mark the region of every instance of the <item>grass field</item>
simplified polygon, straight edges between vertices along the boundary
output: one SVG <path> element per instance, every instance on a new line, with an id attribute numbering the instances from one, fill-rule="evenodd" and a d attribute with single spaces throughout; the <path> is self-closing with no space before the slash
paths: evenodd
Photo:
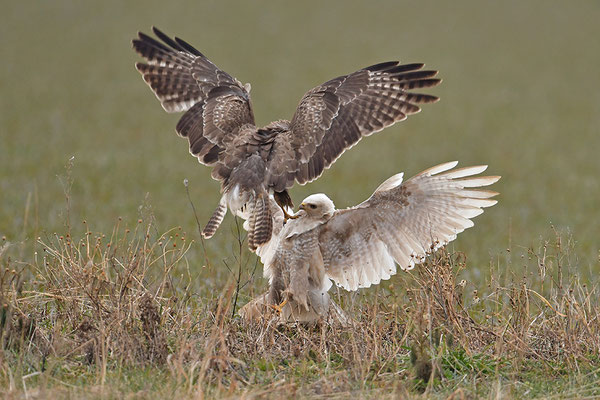
<path id="1" fill-rule="evenodd" d="M 598 48 L 600 5 L 595 1 L 416 2 L 270 2 L 73 2 L 71 1 L 5 3 L 0 19 L 0 50 L 0 239 L 3 341 L 0 357 L 0 391 L 10 398 L 55 396 L 118 397 L 129 394 L 140 398 L 204 393 L 213 397 L 280 396 L 294 388 L 296 395 L 373 397 L 393 393 L 410 396 L 438 396 L 572 397 L 597 394 L 589 382 L 600 382 L 596 323 L 600 264 L 600 180 L 600 55 Z M 252 86 L 253 105 L 258 124 L 291 116 L 303 92 L 333 77 L 382 61 L 424 62 L 445 80 L 431 92 L 442 99 L 411 118 L 367 139 L 340 158 L 317 182 L 290 191 L 296 203 L 311 193 L 326 192 L 340 209 L 363 201 L 385 178 L 403 170 L 408 177 L 434 164 L 457 159 L 463 165 L 490 164 L 489 173 L 504 176 L 497 185 L 499 204 L 474 220 L 476 225 L 447 248 L 451 255 L 430 262 L 429 269 L 448 274 L 449 282 L 466 280 L 456 320 L 473 319 L 469 329 L 436 312 L 436 295 L 420 298 L 432 319 L 428 325 L 417 321 L 423 310 L 412 305 L 410 291 L 432 282 L 425 272 L 395 277 L 388 283 L 353 295 L 341 294 L 341 301 L 359 322 L 355 333 L 321 330 L 285 330 L 241 326 L 232 310 L 266 287 L 251 255 L 239 251 L 236 222 L 229 215 L 215 237 L 203 243 L 182 181 L 186 179 L 201 224 L 208 219 L 219 199 L 218 183 L 210 179 L 210 171 L 188 155 L 187 143 L 173 132 L 179 116 L 166 114 L 133 67 L 136 57 L 129 43 L 138 30 L 148 31 L 153 24 L 192 43 L 223 69 Z M 146 243 L 157 258 L 129 275 L 141 279 L 129 287 L 117 271 L 132 265 L 130 253 L 138 250 L 136 239 Z M 424 353 L 435 378 L 419 387 L 419 372 L 409 357 Z M 106 247 L 95 249 L 97 239 L 120 249 L 120 267 L 110 263 Z M 82 322 L 97 317 L 108 324 L 82 334 Z M 119 283 L 132 289 L 116 303 L 109 301 Z M 236 285 L 238 267 L 249 283 L 239 290 Z M 178 241 L 182 243 L 168 252 L 156 243 Z M 94 309 L 95 303 L 115 312 L 112 319 Z M 88 237 L 87 251 L 68 249 Z M 480 339 L 481 329 L 493 332 L 493 339 Z M 26 322 L 35 321 L 35 334 L 27 334 Z M 236 305 L 221 299 L 238 292 Z M 442 331 L 457 339 L 450 342 L 439 339 Z M 536 346 L 550 339 L 548 353 Z M 143 295 L 160 293 L 153 304 Z M 112 339 L 131 336 L 130 344 Z M 326 347 L 323 335 L 330 335 L 332 344 Z M 112 284 L 98 288 L 96 279 Z M 427 347 L 418 338 L 429 337 Z"/>

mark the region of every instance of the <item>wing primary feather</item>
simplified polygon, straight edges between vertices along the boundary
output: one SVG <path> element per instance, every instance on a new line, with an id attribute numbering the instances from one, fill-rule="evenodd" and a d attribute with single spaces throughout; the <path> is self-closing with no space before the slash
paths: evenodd
<path id="1" fill-rule="evenodd" d="M 402 81 L 409 81 L 411 80 L 431 78 L 435 77 L 438 73 L 438 71 L 432 70 L 422 70 L 424 71 L 418 70 L 420 71 L 407 72 L 400 75 L 398 75 L 399 80 Z"/>
<path id="2" fill-rule="evenodd" d="M 452 162 L 447 162 L 430 168 L 423 171 L 416 175 L 416 177 L 432 175 L 435 175 L 449 170 L 457 166 L 458 165 L 458 161 L 450 161 Z"/>
<path id="3" fill-rule="evenodd" d="M 436 78 L 429 78 L 427 79 L 417 79 L 398 83 L 398 87 L 401 89 L 409 90 L 422 88 L 426 88 L 433 87 L 439 85 L 442 81 L 442 79 Z M 435 97 L 435 101 L 440 100 L 435 95 L 430 97 Z"/>
<path id="4" fill-rule="evenodd" d="M 404 73 L 404 72 L 418 70 L 424 67 L 425 63 L 408 63 L 410 64 L 405 64 L 393 66 L 390 68 L 385 70 L 385 72 L 389 74 Z"/>
<path id="5" fill-rule="evenodd" d="M 375 191 L 376 192 L 380 192 L 389 190 L 394 188 L 398 186 L 402 183 L 404 174 L 405 173 L 401 172 L 389 178 L 380 185 Z"/>
<path id="6" fill-rule="evenodd" d="M 167 35 L 157 28 L 152 26 L 152 30 L 155 35 L 165 43 L 172 48 L 179 51 L 185 51 L 185 49 Z"/>
<path id="7" fill-rule="evenodd" d="M 463 197 L 472 198 L 485 199 L 497 196 L 499 193 L 494 191 L 484 190 L 472 190 L 464 189 L 459 193 Z"/>
<path id="8" fill-rule="evenodd" d="M 476 175 L 485 171 L 489 167 L 486 165 L 476 166 L 466 167 L 454 169 L 438 176 L 451 179 L 461 178 L 469 176 Z"/>
<path id="9" fill-rule="evenodd" d="M 137 44 L 137 46 L 142 45 L 149 45 L 157 48 L 158 49 L 168 52 L 171 50 L 166 46 L 155 39 L 147 35 L 142 32 L 138 32 L 138 34 L 139 40 L 134 39 L 133 43 L 135 48 Z"/>
<path id="10" fill-rule="evenodd" d="M 372 65 L 363 69 L 370 71 L 372 72 L 385 70 L 395 66 L 399 64 L 399 61 L 391 61 L 387 62 L 384 62 Z"/>
<path id="11" fill-rule="evenodd" d="M 202 53 L 194 47 L 182 39 L 178 38 L 180 37 L 175 37 L 175 41 L 186 51 L 196 56 L 201 57 L 205 57 L 203 53 Z"/>
<path id="12" fill-rule="evenodd" d="M 458 183 L 464 187 L 476 187 L 487 186 L 492 184 L 498 181 L 502 177 L 498 176 L 486 176 L 482 177 L 478 177 L 462 179 L 457 179 L 453 181 Z"/>

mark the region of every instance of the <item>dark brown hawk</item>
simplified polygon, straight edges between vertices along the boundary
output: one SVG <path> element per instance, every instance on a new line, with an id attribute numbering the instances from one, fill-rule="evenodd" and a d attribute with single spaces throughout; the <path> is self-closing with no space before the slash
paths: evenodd
<path id="1" fill-rule="evenodd" d="M 147 61 L 136 66 L 167 112 L 185 112 L 176 127 L 178 134 L 188 139 L 191 153 L 203 164 L 213 167 L 212 177 L 222 183 L 222 199 L 203 231 L 204 238 L 211 237 L 222 221 L 227 210 L 249 221 L 249 245 L 252 250 L 271 239 L 273 224 L 269 196 L 273 196 L 282 209 L 293 206 L 287 190 L 296 182 L 303 184 L 315 180 L 347 149 L 353 146 L 363 137 L 379 131 L 420 111 L 420 104 L 436 102 L 438 97 L 428 94 L 414 93 L 409 90 L 436 86 L 442 80 L 435 78 L 437 71 L 423 70 L 420 63 L 404 64 L 394 61 L 377 64 L 331 80 L 307 92 L 301 100 L 292 119 L 273 122 L 262 128 L 256 127 L 249 95 L 250 88 L 217 67 L 199 51 L 179 38 L 170 38 L 158 29 L 152 28 L 159 41 L 141 32 L 132 47 Z"/>

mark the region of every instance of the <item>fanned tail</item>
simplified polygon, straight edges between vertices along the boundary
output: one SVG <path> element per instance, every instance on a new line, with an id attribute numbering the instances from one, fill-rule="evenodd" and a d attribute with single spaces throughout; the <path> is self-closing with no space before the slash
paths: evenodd
<path id="1" fill-rule="evenodd" d="M 202 232 L 203 238 L 207 239 L 212 237 L 222 222 L 226 213 L 227 209 L 227 205 L 222 198 L 220 202 L 213 214 L 207 223 Z"/>

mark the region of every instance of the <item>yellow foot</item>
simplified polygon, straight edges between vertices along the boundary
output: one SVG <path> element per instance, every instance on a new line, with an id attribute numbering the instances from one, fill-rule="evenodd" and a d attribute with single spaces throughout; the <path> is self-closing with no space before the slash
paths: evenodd
<path id="1" fill-rule="evenodd" d="M 281 314 L 283 312 L 283 308 L 287 303 L 287 297 L 283 302 L 277 305 L 272 305 L 274 304 L 269 305 L 269 307 L 273 308 L 273 309 Z"/>
<path id="2" fill-rule="evenodd" d="M 289 215 L 283 207 L 282 209 L 284 216 L 284 223 L 288 221 L 290 219 L 296 219 L 300 216 L 294 215 Z"/>

